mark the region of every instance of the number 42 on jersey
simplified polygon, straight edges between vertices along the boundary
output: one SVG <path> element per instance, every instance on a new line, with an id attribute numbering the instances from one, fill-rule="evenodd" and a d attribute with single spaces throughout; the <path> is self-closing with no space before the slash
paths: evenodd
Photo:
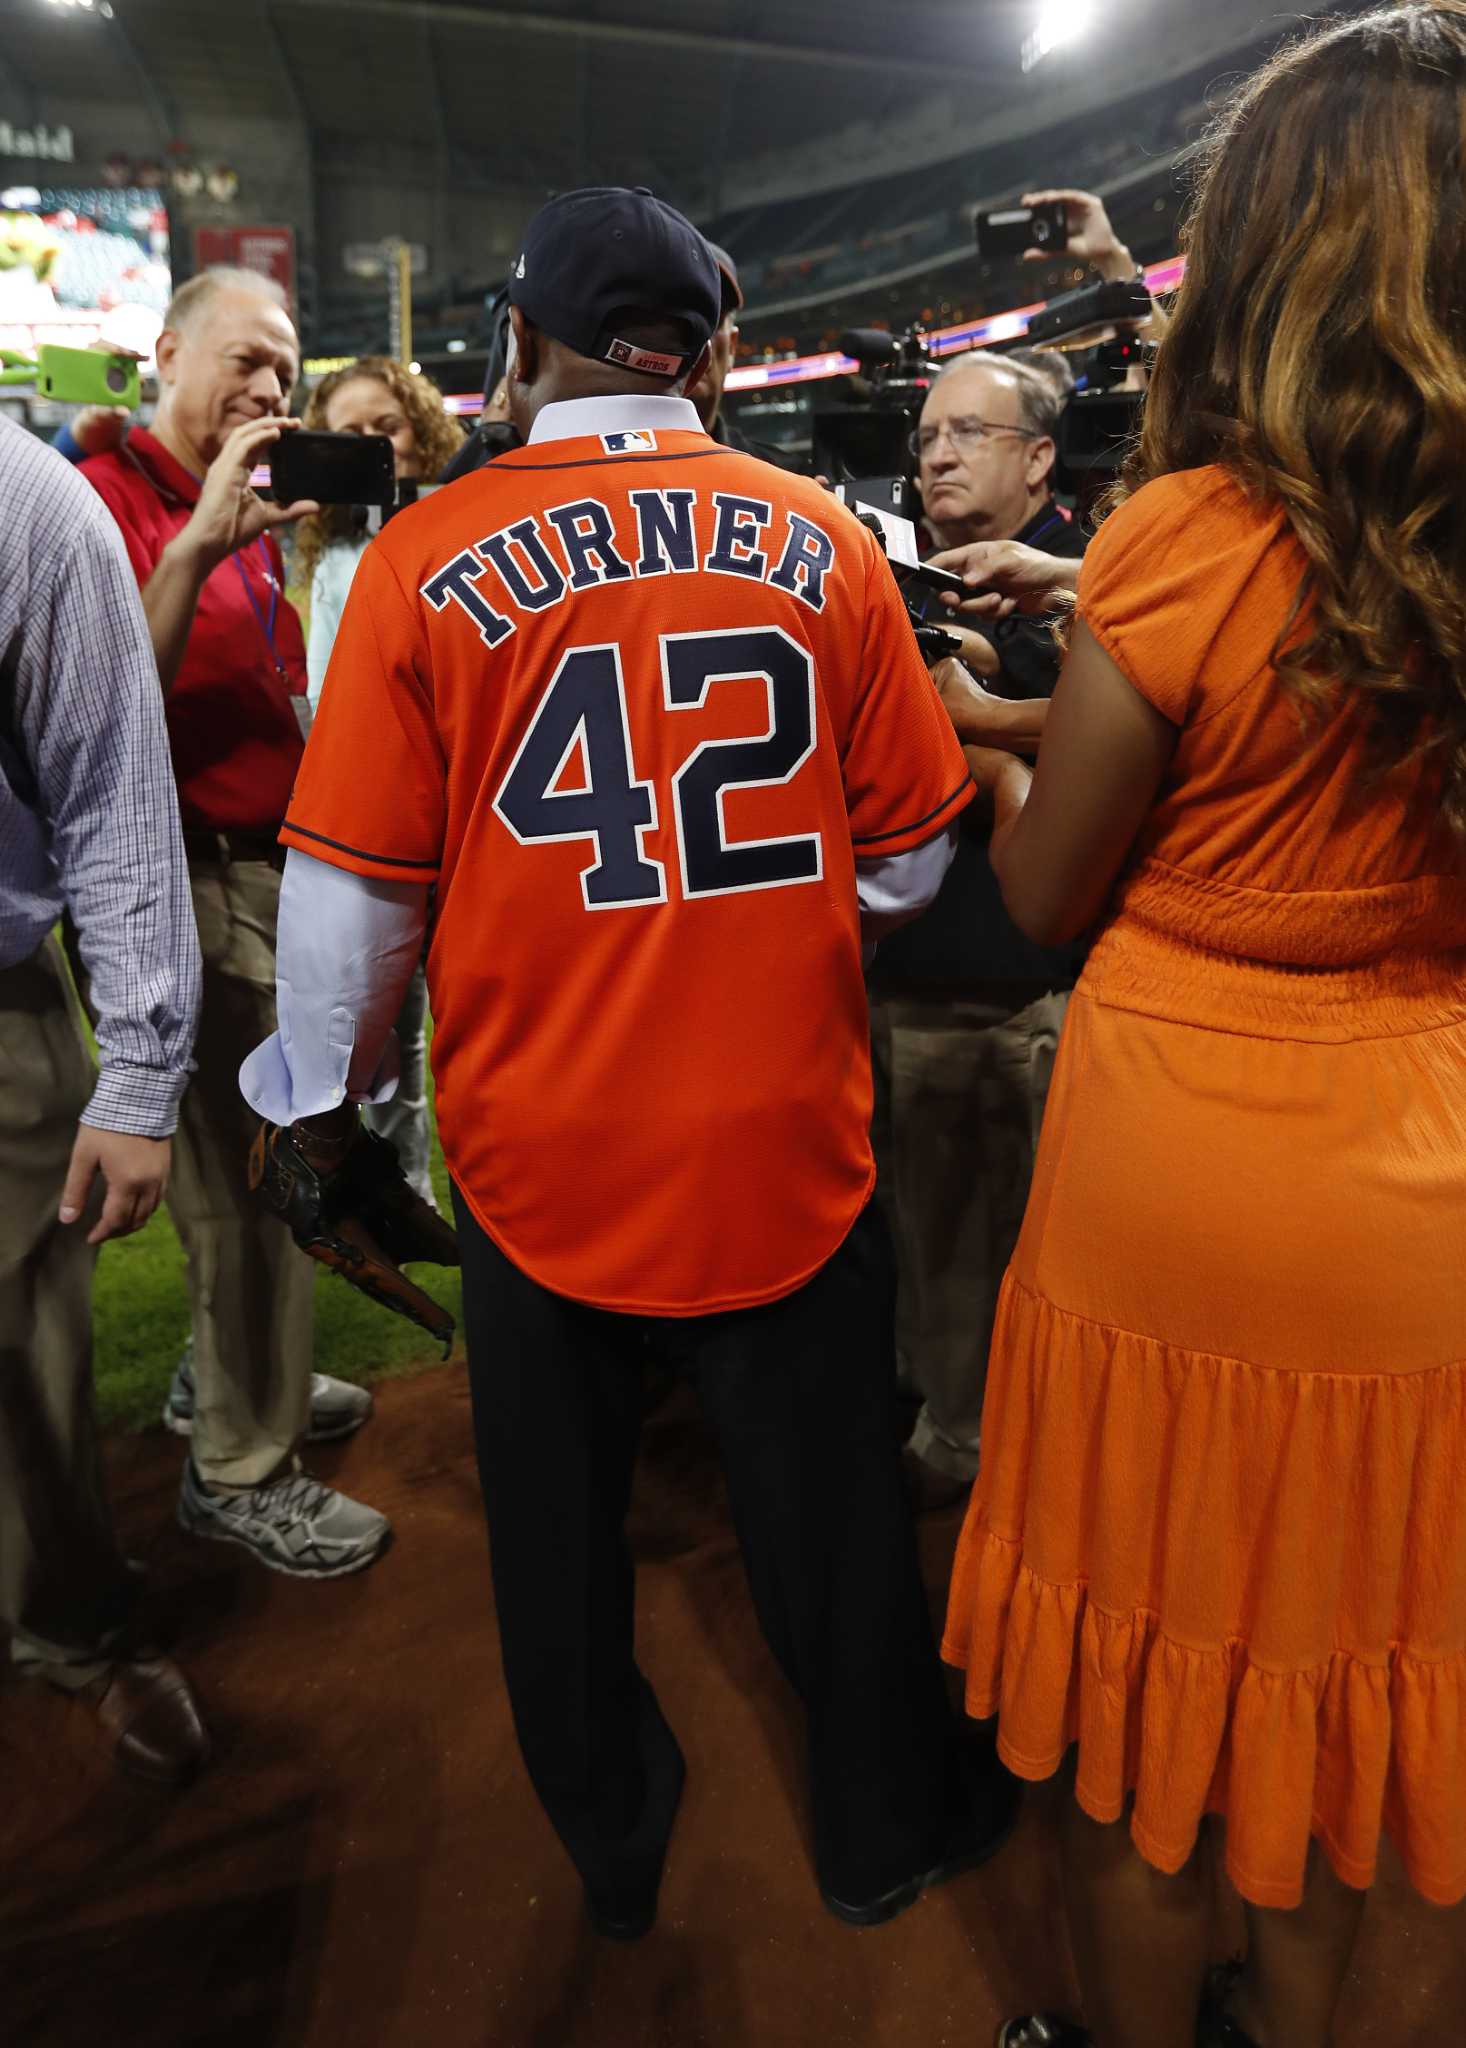
<path id="1" fill-rule="evenodd" d="M 659 642 L 664 716 L 704 706 L 720 682 L 758 678 L 767 691 L 768 725 L 762 736 L 701 742 L 678 768 L 670 784 L 682 895 L 693 898 L 811 883 L 823 877 L 822 845 L 819 832 L 729 843 L 723 805 L 727 791 L 789 783 L 815 747 L 815 672 L 810 652 L 777 626 L 662 635 Z M 588 841 L 595 855 L 580 877 L 588 911 L 667 902 L 665 865 L 646 851 L 646 837 L 659 823 L 656 787 L 638 777 L 632 751 L 620 647 L 613 643 L 568 649 L 543 694 L 494 801 L 494 810 L 519 843 Z M 579 789 L 558 786 L 578 747 L 587 773 Z"/>

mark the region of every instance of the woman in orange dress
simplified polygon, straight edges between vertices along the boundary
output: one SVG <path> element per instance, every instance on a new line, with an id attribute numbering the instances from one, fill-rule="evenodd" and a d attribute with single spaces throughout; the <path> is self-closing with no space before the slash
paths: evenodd
<path id="1" fill-rule="evenodd" d="M 1071 1772 L 1064 1857 L 1072 1939 L 1092 2035 L 1034 2019 L 1004 2029 L 1009 2044 L 1092 2039 L 1107 2048 L 1187 2048 L 1195 2039 L 1324 2048 L 1383 1830 L 1423 1899 L 1447 1906 L 1466 1895 L 1466 189 L 1466 8 L 1409 5 L 1326 29 L 1279 55 L 1245 89 L 1219 128 L 1191 218 L 1188 272 L 1150 391 L 1141 446 L 1080 573 L 1077 616 L 1035 774 L 1005 753 L 969 750 L 994 805 L 992 857 L 1012 914 L 1036 940 L 1062 942 L 1104 917 L 1061 1042 L 1027 1217 L 994 1332 L 978 1478 L 958 1550 L 945 1641 L 974 1717 L 998 1715 L 1001 1755 L 1026 1779 Z M 1200 2019 L 1210 1926 L 1210 1818 L 1249 1915 L 1249 1956 L 1225 2003 Z M 1015 556 L 1004 573 L 1015 591 L 1038 572 Z"/>

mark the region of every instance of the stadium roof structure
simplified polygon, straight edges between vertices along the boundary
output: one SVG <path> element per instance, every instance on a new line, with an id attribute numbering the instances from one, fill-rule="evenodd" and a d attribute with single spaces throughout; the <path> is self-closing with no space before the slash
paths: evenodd
<path id="1" fill-rule="evenodd" d="M 1075 124 L 1104 136 L 1105 112 L 1170 81 L 1222 74 L 1246 46 L 1289 25 L 1266 0 L 1095 0 L 1089 34 L 1026 73 L 1020 57 L 1040 0 L 110 0 L 110 10 L 55 0 L 0 0 L 0 123 L 74 132 L 77 154 L 63 181 L 85 187 L 114 161 L 227 165 L 238 174 L 238 204 L 164 187 L 173 222 L 175 264 L 191 262 L 195 229 L 231 221 L 289 224 L 294 233 L 304 326 L 322 344 L 358 345 L 381 314 L 351 255 L 399 236 L 419 249 L 416 293 L 448 332 L 465 332 L 463 310 L 504 274 L 526 217 L 551 193 L 590 182 L 646 183 L 720 235 L 750 273 L 761 306 L 810 296 L 803 265 L 837 242 L 880 267 L 908 269 L 958 239 L 938 224 L 911 239 L 906 230 L 990 189 L 972 167 L 1002 149 L 1038 182 L 1071 183 Z M 54 184 L 48 168 L 0 161 L 0 184 Z"/>
<path id="2" fill-rule="evenodd" d="M 1019 5 L 974 6 L 973 0 L 924 0 L 912 7 L 878 0 L 476 0 L 116 0 L 106 23 L 36 0 L 2 0 L 0 99 L 23 118 L 38 118 L 30 103 L 77 100 L 137 106 L 158 149 L 218 125 L 286 123 L 306 126 L 317 141 L 426 145 L 461 171 L 557 189 L 602 174 L 684 188 L 717 150 L 777 149 L 888 111 L 896 98 L 966 78 L 975 96 L 998 92 L 1017 75 Z"/>
<path id="3" fill-rule="evenodd" d="M 872 137 L 909 117 L 919 128 L 913 147 L 939 158 L 952 120 L 969 133 L 991 115 L 1032 104 L 1057 83 L 1088 97 L 1096 80 L 1183 65 L 1280 17 L 1250 0 L 1103 0 L 1088 38 L 1025 77 L 1019 58 L 1038 0 L 478 0 L 112 0 L 110 18 L 52 0 L 0 0 L 0 112 L 24 119 L 73 119 L 104 106 L 131 131 L 123 147 L 163 151 L 181 137 L 199 146 L 222 134 L 239 160 L 274 127 L 304 139 L 311 157 L 355 155 L 364 175 L 410 151 L 430 175 L 543 192 L 591 181 L 645 182 L 703 212 L 759 201 L 758 170 L 791 153 L 807 160 L 826 137 Z M 816 183 L 851 183 L 870 171 L 858 145 L 828 153 Z M 919 113 L 945 94 L 952 116 L 934 132 Z"/>

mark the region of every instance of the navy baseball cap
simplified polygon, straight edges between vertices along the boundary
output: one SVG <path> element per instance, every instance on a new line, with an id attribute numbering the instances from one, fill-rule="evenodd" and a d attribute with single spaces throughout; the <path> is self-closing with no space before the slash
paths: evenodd
<path id="1" fill-rule="evenodd" d="M 688 370 L 720 324 L 723 280 L 710 247 L 692 223 L 645 188 L 592 187 L 558 195 L 533 218 L 509 280 L 509 297 L 536 327 L 582 356 L 671 381 Z M 680 324 L 688 340 L 681 353 L 646 347 L 616 332 L 616 316 L 632 309 Z"/>
<path id="2" fill-rule="evenodd" d="M 721 274 L 722 295 L 721 304 L 721 318 L 725 319 L 742 308 L 745 302 L 735 263 L 730 255 L 718 245 L 709 242 L 708 246 Z"/>

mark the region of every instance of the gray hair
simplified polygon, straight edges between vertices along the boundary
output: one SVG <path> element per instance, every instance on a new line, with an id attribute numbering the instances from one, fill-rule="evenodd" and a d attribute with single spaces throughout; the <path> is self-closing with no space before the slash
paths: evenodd
<path id="1" fill-rule="evenodd" d="M 230 290 L 246 291 L 267 300 L 291 316 L 287 295 L 277 281 L 257 271 L 240 267 L 219 265 L 208 268 L 192 277 L 174 292 L 164 316 L 164 328 L 176 331 L 195 321 L 221 291 Z"/>
<path id="2" fill-rule="evenodd" d="M 1063 400 L 1067 400 L 1075 388 L 1075 376 L 1067 356 L 1060 350 L 1031 347 L 1023 347 L 1006 352 L 1004 359 L 1009 365 L 1025 366 L 1051 381 Z"/>
<path id="3" fill-rule="evenodd" d="M 939 383 L 968 366 L 978 365 L 1003 372 L 1012 379 L 1016 387 L 1020 426 L 1035 436 L 1052 438 L 1055 434 L 1065 399 L 1051 376 L 1025 362 L 995 355 L 986 349 L 973 349 L 944 362 L 935 382 Z"/>

